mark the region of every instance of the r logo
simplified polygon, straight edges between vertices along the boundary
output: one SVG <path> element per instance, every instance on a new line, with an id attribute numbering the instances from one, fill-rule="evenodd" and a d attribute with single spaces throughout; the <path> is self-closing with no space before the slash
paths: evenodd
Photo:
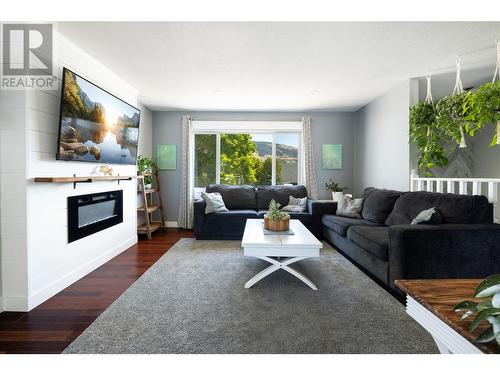
<path id="1" fill-rule="evenodd" d="M 53 47 L 52 24 L 3 24 L 3 75 L 27 75 L 33 75 L 37 76 L 48 75 L 52 75 L 53 70 L 52 51 Z"/>

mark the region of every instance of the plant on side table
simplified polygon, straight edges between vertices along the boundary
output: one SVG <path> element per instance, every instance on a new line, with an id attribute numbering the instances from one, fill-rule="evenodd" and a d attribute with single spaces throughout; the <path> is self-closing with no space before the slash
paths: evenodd
<path id="1" fill-rule="evenodd" d="M 143 176 L 144 178 L 145 189 L 150 189 L 152 185 L 153 179 L 152 172 L 153 174 L 153 169 L 155 165 L 152 159 L 148 157 L 143 155 L 139 155 L 137 158 L 137 169 L 138 167 L 137 175 L 139 176 Z"/>
<path id="2" fill-rule="evenodd" d="M 289 231 L 289 225 L 290 215 L 287 213 L 279 209 L 281 205 L 273 199 L 270 201 L 268 213 L 264 217 L 264 228 L 271 231 Z"/>
<path id="3" fill-rule="evenodd" d="M 457 304 L 454 308 L 454 312 L 463 312 L 462 320 L 475 315 L 475 317 L 470 326 L 470 332 L 476 330 L 482 321 L 486 320 L 492 325 L 480 334 L 476 340 L 477 343 L 486 343 L 495 340 L 500 346 L 500 275 L 493 275 L 482 281 L 477 287 L 473 297 L 476 298 L 485 298 L 479 302 L 467 300 Z"/>
<path id="4" fill-rule="evenodd" d="M 329 181 L 325 183 L 325 186 L 327 190 L 332 192 L 332 197 L 334 202 L 338 202 L 343 195 L 344 194 L 344 190 L 346 190 L 346 187 L 344 187 L 334 181 L 331 177 Z"/>

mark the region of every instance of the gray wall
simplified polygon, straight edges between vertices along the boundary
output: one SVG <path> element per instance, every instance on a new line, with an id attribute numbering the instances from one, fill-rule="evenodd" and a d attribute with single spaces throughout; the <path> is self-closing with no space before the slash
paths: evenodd
<path id="1" fill-rule="evenodd" d="M 177 144 L 177 171 L 160 171 L 160 179 L 163 202 L 166 209 L 166 221 L 177 221 L 181 171 L 181 154 L 182 150 L 181 139 L 181 118 L 184 114 L 189 115 L 195 120 L 259 120 L 282 121 L 300 121 L 302 116 L 311 116 L 313 141 L 318 181 L 319 198 L 326 199 L 332 195 L 324 188 L 324 183 L 331 177 L 352 191 L 354 180 L 354 114 L 346 112 L 322 112 L 300 113 L 262 112 L 153 112 L 153 152 L 158 144 Z M 321 170 L 321 145 L 325 143 L 338 143 L 343 144 L 343 170 Z"/>
<path id="2" fill-rule="evenodd" d="M 138 151 L 138 155 L 152 156 L 152 142 L 151 144 L 152 136 L 152 118 L 153 114 L 151 110 L 144 106 L 140 104 L 139 108 L 141 111 L 140 132 L 139 137 Z"/>
<path id="3" fill-rule="evenodd" d="M 481 133 L 476 134 L 473 139 L 473 177 L 484 178 L 500 178 L 500 145 L 490 147 L 490 143 L 495 133 L 495 125 L 491 124 L 483 129 Z"/>
<path id="4" fill-rule="evenodd" d="M 409 186 L 410 164 L 410 150 L 408 142 L 408 123 L 409 107 L 412 100 L 412 94 L 418 95 L 408 80 L 357 111 L 355 115 L 355 170 L 354 194 L 359 196 L 364 188 L 370 186 L 399 190 L 408 190 Z"/>

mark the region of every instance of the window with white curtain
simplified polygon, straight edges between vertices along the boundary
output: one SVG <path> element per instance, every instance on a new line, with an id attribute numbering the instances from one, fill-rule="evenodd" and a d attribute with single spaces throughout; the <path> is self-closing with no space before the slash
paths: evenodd
<path id="1" fill-rule="evenodd" d="M 234 185 L 248 184 L 257 185 L 303 184 L 302 122 L 235 121 L 192 121 L 195 140 L 194 156 L 194 185 L 197 190 L 204 188 L 209 184 L 218 183 Z"/>

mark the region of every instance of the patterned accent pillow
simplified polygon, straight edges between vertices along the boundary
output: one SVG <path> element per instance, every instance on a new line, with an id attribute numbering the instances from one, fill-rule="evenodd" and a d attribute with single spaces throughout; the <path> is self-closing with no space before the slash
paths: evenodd
<path id="1" fill-rule="evenodd" d="M 294 212 L 302 212 L 306 211 L 307 205 L 307 197 L 301 198 L 296 198 L 292 196 L 289 196 L 289 204 L 282 208 L 283 211 Z"/>
<path id="2" fill-rule="evenodd" d="M 442 219 L 441 215 L 438 210 L 434 207 L 421 211 L 412 221 L 410 225 L 421 224 L 438 225 L 442 223 Z"/>
<path id="3" fill-rule="evenodd" d="M 216 192 L 212 193 L 201 192 L 201 196 L 202 196 L 206 203 L 205 214 L 208 214 L 218 212 L 227 212 L 229 211 L 226 207 L 224 203 L 223 199 L 220 193 Z"/>
<path id="4" fill-rule="evenodd" d="M 363 205 L 364 198 L 360 198 L 354 199 L 348 197 L 344 195 L 339 200 L 336 212 L 336 215 L 345 217 L 354 218 L 361 218 L 361 212 Z"/>

